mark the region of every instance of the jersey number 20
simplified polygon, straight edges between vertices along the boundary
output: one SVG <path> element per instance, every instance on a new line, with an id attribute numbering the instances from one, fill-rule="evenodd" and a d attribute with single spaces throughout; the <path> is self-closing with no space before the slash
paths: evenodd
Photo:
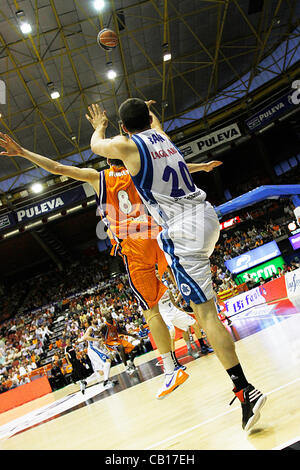
<path id="1" fill-rule="evenodd" d="M 171 176 L 172 179 L 172 190 L 170 196 L 173 197 L 180 197 L 186 195 L 186 192 L 181 188 L 179 188 L 179 180 L 177 172 L 173 167 L 166 166 L 162 177 L 163 181 L 168 182 Z M 190 192 L 195 192 L 195 186 L 192 180 L 188 170 L 184 162 L 179 161 L 178 165 L 179 167 L 180 173 L 184 182 L 186 186 Z"/>

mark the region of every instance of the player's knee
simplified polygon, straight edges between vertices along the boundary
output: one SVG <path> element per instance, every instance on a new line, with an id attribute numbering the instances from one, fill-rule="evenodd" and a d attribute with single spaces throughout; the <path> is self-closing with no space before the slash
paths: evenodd
<path id="1" fill-rule="evenodd" d="M 154 311 L 154 312 L 150 310 L 144 313 L 145 317 L 147 323 L 150 324 L 150 323 L 155 317 L 159 317 L 162 318 L 159 312 L 158 311 Z"/>

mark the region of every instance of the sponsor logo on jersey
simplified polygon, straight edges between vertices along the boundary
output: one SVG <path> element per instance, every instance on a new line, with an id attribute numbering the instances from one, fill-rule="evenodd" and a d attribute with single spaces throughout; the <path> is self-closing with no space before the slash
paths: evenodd
<path id="1" fill-rule="evenodd" d="M 191 291 L 191 289 L 189 285 L 184 283 L 183 282 L 180 286 L 180 291 L 181 289 L 182 294 L 186 295 L 190 295 Z"/>

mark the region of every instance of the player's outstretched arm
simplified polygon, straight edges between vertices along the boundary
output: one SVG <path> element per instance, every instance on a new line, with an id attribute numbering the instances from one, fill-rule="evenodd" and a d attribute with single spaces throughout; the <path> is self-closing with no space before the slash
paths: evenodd
<path id="1" fill-rule="evenodd" d="M 213 170 L 214 168 L 218 167 L 224 163 L 220 161 L 211 161 L 207 163 L 187 163 L 187 167 L 188 167 L 190 173 L 192 173 L 202 171 L 209 172 Z"/>
<path id="2" fill-rule="evenodd" d="M 4 151 L 0 152 L 0 155 L 13 156 L 20 156 L 30 161 L 40 167 L 53 174 L 64 175 L 77 180 L 88 182 L 95 187 L 99 178 L 99 174 L 96 170 L 88 168 L 79 168 L 72 166 L 60 164 L 60 163 L 53 160 L 30 151 L 21 146 L 6 134 L 0 133 L 0 146 L 4 148 Z"/>
<path id="3" fill-rule="evenodd" d="M 151 105 L 157 103 L 153 100 L 145 101 L 146 105 L 147 104 L 149 111 L 149 113 L 152 118 L 151 128 L 154 129 L 160 133 L 164 134 L 169 140 L 169 136 L 165 133 L 161 124 L 161 123 L 157 117 L 151 110 Z"/>

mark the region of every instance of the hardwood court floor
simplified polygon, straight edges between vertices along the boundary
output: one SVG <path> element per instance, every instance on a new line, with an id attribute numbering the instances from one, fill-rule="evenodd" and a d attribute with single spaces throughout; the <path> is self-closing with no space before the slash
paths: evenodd
<path id="1" fill-rule="evenodd" d="M 123 366 L 114 367 L 113 375 L 118 374 L 120 385 L 118 389 L 104 392 L 98 384 L 87 388 L 85 398 L 78 390 L 78 386 L 72 385 L 8 412 L 0 415 L 0 450 L 52 450 L 59 449 L 72 450 L 110 449 L 223 450 L 262 450 L 281 449 L 292 443 L 300 440 L 300 311 L 288 302 L 283 302 L 250 310 L 234 317 L 230 330 L 236 340 L 236 348 L 248 380 L 269 396 L 260 420 L 250 433 L 245 433 L 241 427 L 241 409 L 237 399 L 230 407 L 232 383 L 220 365 L 214 353 L 186 363 L 190 378 L 166 399 L 159 401 L 154 397 L 162 381 L 161 369 L 156 366 L 156 352 L 151 352 L 139 358 L 139 375 L 129 377 L 123 372 Z"/>

